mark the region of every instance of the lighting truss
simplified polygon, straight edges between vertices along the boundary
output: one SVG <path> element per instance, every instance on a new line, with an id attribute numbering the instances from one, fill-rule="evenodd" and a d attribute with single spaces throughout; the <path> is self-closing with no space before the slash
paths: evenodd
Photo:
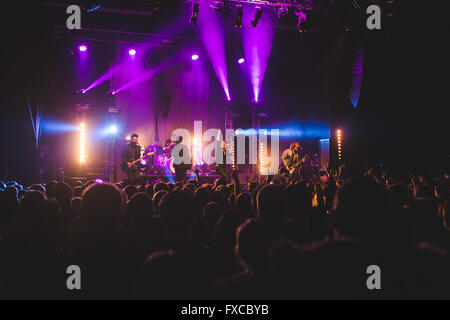
<path id="1" fill-rule="evenodd" d="M 271 8 L 280 16 L 292 9 L 297 11 L 301 10 L 305 11 L 312 10 L 318 12 L 333 12 L 338 6 L 339 1 L 333 0 L 207 0 L 212 8 L 217 10 L 221 8 L 232 8 L 237 6 L 250 5 L 262 7 Z M 386 15 L 390 15 L 391 7 L 396 5 L 397 0 L 349 0 L 348 3 L 353 9 L 361 11 L 364 8 L 372 4 L 378 5 Z M 187 4 L 198 0 L 185 0 Z"/>

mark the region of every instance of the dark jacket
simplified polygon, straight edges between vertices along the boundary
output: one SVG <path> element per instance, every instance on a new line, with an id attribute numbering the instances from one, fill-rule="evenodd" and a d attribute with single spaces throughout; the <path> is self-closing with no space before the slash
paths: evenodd
<path id="1" fill-rule="evenodd" d="M 124 148 L 122 152 L 121 159 L 123 163 L 131 162 L 140 158 L 141 147 L 137 144 L 130 143 Z"/>

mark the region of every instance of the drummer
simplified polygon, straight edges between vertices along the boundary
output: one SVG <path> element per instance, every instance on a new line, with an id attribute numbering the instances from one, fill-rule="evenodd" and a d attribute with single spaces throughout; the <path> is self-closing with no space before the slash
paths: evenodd
<path id="1" fill-rule="evenodd" d="M 167 139 L 165 142 L 165 144 L 163 150 L 166 153 L 171 153 L 172 149 L 175 145 L 171 139 Z"/>

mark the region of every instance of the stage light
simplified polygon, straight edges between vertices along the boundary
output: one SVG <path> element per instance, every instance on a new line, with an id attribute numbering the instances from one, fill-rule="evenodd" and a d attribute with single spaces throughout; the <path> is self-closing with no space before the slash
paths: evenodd
<path id="1" fill-rule="evenodd" d="M 103 137 L 109 138 L 113 138 L 117 137 L 118 132 L 119 134 L 120 129 L 118 125 L 114 123 L 115 124 L 110 124 L 104 127 L 99 130 L 99 135 Z"/>
<path id="2" fill-rule="evenodd" d="M 130 56 L 134 56 L 136 54 L 136 50 L 134 49 L 130 49 L 128 53 L 129 53 Z"/>
<path id="3" fill-rule="evenodd" d="M 79 128 L 79 160 L 82 164 L 86 162 L 87 155 L 86 154 L 86 127 L 85 123 L 80 123 Z"/>
<path id="4" fill-rule="evenodd" d="M 87 50 L 87 46 L 83 45 L 80 45 L 79 47 L 79 51 L 82 52 L 88 51 Z"/>
<path id="5" fill-rule="evenodd" d="M 234 25 L 237 28 L 242 28 L 242 23 L 243 9 L 244 8 L 240 7 L 237 9 L 236 18 Z"/>
<path id="6" fill-rule="evenodd" d="M 48 134 L 58 134 L 68 132 L 74 132 L 79 131 L 80 128 L 79 125 L 63 122 L 47 118 L 45 118 L 42 120 L 42 131 Z"/>
<path id="7" fill-rule="evenodd" d="M 224 90 L 227 98 L 227 101 L 231 101 L 231 99 L 230 94 L 228 89 L 226 89 Z"/>
<path id="8" fill-rule="evenodd" d="M 338 153 L 338 160 L 342 160 L 342 132 L 339 128 L 336 132 L 337 137 Z"/>
<path id="9" fill-rule="evenodd" d="M 193 6 L 192 12 L 192 16 L 190 22 L 194 24 L 197 24 L 198 20 L 199 8 L 199 4 L 197 3 L 196 2 Z"/>
<path id="10" fill-rule="evenodd" d="M 199 59 L 199 55 L 197 54 L 193 54 L 191 58 L 194 62 L 195 61 Z"/>
<path id="11" fill-rule="evenodd" d="M 243 64 L 245 61 L 245 59 L 244 58 L 240 58 L 238 61 L 239 64 Z"/>
<path id="12" fill-rule="evenodd" d="M 118 132 L 118 129 L 116 125 L 111 125 L 108 129 L 108 133 L 110 134 L 114 134 Z"/>
<path id="13" fill-rule="evenodd" d="M 255 85 L 253 89 L 254 91 L 254 97 L 252 101 L 253 104 L 258 104 L 259 102 L 259 88 Z"/>
<path id="14" fill-rule="evenodd" d="M 253 27 L 257 27 L 259 21 L 262 15 L 262 8 L 258 7 L 256 8 L 257 10 L 255 14 L 254 18 L 251 22 L 251 23 Z"/>
<path id="15" fill-rule="evenodd" d="M 140 163 L 141 163 L 142 166 L 146 166 L 147 165 L 147 161 L 144 159 L 142 159 Z"/>
<path id="16" fill-rule="evenodd" d="M 100 184 L 104 184 L 104 181 L 101 179 L 97 179 L 96 178 L 95 183 Z"/>

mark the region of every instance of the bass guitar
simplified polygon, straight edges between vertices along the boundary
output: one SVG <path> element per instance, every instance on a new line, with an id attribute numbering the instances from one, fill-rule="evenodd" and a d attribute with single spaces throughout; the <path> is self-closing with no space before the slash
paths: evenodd
<path id="1" fill-rule="evenodd" d="M 130 162 L 122 162 L 120 166 L 121 170 L 125 173 L 127 173 L 129 169 L 134 168 L 136 168 L 136 165 L 143 160 L 143 159 L 152 155 L 156 153 L 154 152 L 150 152 L 145 154 L 140 158 Z"/>

